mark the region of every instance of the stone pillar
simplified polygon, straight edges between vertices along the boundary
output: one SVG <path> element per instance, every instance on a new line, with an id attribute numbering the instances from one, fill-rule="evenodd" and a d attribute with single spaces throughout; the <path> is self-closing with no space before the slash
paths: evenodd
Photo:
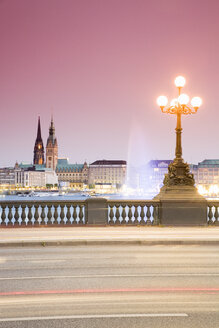
<path id="1" fill-rule="evenodd" d="M 160 224 L 166 226 L 203 226 L 207 225 L 207 200 L 203 196 L 199 195 L 196 188 L 192 186 L 174 186 L 170 187 L 163 187 L 158 195 L 154 199 L 160 199 Z"/>
<path id="2" fill-rule="evenodd" d="M 168 226 L 203 226 L 207 225 L 207 202 L 198 200 L 162 200 L 161 203 L 160 217 L 160 221 L 161 225 Z"/>
<path id="3" fill-rule="evenodd" d="M 86 221 L 88 225 L 107 225 L 108 223 L 108 208 L 107 199 L 103 198 L 99 198 L 93 197 L 95 198 L 90 198 L 86 199 Z"/>

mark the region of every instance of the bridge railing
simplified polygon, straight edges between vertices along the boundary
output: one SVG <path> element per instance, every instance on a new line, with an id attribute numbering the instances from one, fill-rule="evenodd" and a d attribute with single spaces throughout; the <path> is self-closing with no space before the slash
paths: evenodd
<path id="1" fill-rule="evenodd" d="M 149 226 L 162 224 L 161 211 L 161 203 L 157 200 L 109 200 L 102 198 L 89 198 L 91 199 L 73 201 L 59 200 L 52 200 L 48 201 L 40 200 L 28 201 L 30 200 L 12 201 L 0 201 L 0 227 L 7 226 L 15 226 L 64 225 L 66 226 L 99 224 L 104 225 L 140 225 Z M 219 225 L 219 201 L 208 200 L 206 206 L 207 206 L 206 225 Z"/>
<path id="2" fill-rule="evenodd" d="M 140 200 L 137 201 L 133 200 L 116 200 L 118 201 L 108 200 L 108 223 L 111 225 L 157 225 L 160 223 L 159 216 L 159 201 L 147 200 L 146 201 Z"/>
<path id="3" fill-rule="evenodd" d="M 20 226 L 18 225 L 27 226 L 52 225 L 58 224 L 71 225 L 86 224 L 85 211 L 85 201 L 42 201 L 14 201 L 0 202 L 0 226 Z"/>
<path id="4" fill-rule="evenodd" d="M 147 200 L 109 200 L 102 198 L 93 198 L 85 200 L 70 201 L 62 200 L 52 200 L 48 201 L 38 200 L 31 201 L 27 200 L 15 201 L 0 201 L 0 227 L 7 226 L 13 226 L 66 225 L 66 226 L 91 224 L 112 225 L 158 225 L 160 221 L 159 218 L 159 201 Z"/>

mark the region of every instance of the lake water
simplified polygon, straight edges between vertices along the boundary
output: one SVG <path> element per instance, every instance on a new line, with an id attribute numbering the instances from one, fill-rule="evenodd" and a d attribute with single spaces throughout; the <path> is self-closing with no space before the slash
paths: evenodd
<path id="1" fill-rule="evenodd" d="M 37 193 L 33 195 L 3 195 L 5 196 L 0 195 L 0 202 L 3 201 L 31 201 L 36 200 L 40 201 L 43 200 L 48 201 L 55 200 L 53 201 L 68 200 L 84 200 L 91 197 L 103 197 L 109 199 L 147 199 L 147 200 L 151 199 L 155 196 L 154 195 L 150 195 L 146 194 L 142 195 L 135 194 L 137 195 L 110 194 L 100 194 L 93 196 L 89 196 L 88 194 L 80 193 L 68 194 L 60 195 L 57 193 Z"/>

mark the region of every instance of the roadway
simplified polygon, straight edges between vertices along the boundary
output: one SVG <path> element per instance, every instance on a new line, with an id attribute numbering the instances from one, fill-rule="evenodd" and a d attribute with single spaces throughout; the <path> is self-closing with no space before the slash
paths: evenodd
<path id="1" fill-rule="evenodd" d="M 31 328 L 42 327 L 53 327 L 98 328 L 103 327 L 118 328 L 155 328 L 218 327 L 219 317 L 219 246 L 178 245 L 168 246 L 137 246 L 130 245 L 126 246 L 97 246 L 0 248 L 0 328 L 19 327 Z"/>

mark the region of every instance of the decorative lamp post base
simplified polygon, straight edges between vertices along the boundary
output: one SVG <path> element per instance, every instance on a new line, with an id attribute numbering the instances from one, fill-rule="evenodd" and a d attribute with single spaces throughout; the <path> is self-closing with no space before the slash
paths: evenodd
<path id="1" fill-rule="evenodd" d="M 153 198 L 156 200 L 183 200 L 187 201 L 194 200 L 205 200 L 205 198 L 201 195 L 199 194 L 197 189 L 195 186 L 181 185 L 175 186 L 177 185 L 173 185 L 171 186 L 163 186 L 160 190 L 159 194 L 158 194 Z"/>
<path id="2" fill-rule="evenodd" d="M 182 158 L 175 158 L 173 162 L 169 164 L 168 168 L 168 172 L 165 176 L 163 183 L 163 187 L 160 189 L 160 193 L 156 196 L 155 195 L 155 199 L 190 199 L 188 200 L 194 199 L 201 200 L 206 198 L 199 194 L 197 189 L 195 186 L 195 182 L 194 177 L 192 173 L 190 173 L 189 165 L 184 162 Z"/>
<path id="3" fill-rule="evenodd" d="M 179 159 L 175 158 L 173 162 L 168 166 L 168 174 L 166 174 L 163 182 L 164 186 L 193 186 L 195 185 L 195 181 L 193 176 L 194 175 L 190 173 L 189 165 L 182 160 L 184 159 Z"/>
<path id="4" fill-rule="evenodd" d="M 193 174 L 190 173 L 188 164 L 183 162 L 183 160 L 179 161 L 176 159 L 168 166 L 168 174 L 165 175 L 164 182 L 164 186 L 160 189 L 160 193 L 153 199 L 160 200 L 161 206 L 160 213 L 160 217 L 161 225 L 168 226 L 202 226 L 206 225 L 207 219 L 207 201 L 203 196 L 199 194 L 197 189 L 194 185 L 195 181 L 194 180 Z"/>

